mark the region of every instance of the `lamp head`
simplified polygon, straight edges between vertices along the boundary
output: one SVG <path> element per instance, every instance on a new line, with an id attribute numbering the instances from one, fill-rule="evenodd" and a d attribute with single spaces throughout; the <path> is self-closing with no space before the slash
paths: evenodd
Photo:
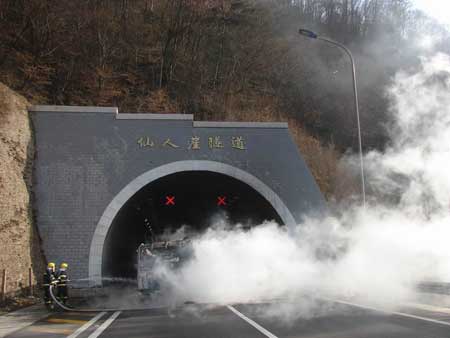
<path id="1" fill-rule="evenodd" d="M 318 37 L 319 36 L 315 33 L 309 30 L 305 29 L 299 29 L 299 34 L 300 34 L 306 37 L 313 39 L 317 39 Z"/>

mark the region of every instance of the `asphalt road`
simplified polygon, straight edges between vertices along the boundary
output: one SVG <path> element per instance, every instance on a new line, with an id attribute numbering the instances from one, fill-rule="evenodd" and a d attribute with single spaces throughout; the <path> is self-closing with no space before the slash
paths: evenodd
<path id="1" fill-rule="evenodd" d="M 38 338 L 42 337 L 57 338 L 65 337 L 76 338 L 94 338 L 98 337 L 123 338 L 173 338 L 177 337 L 201 338 L 252 337 L 287 338 L 394 338 L 450 338 L 450 310 L 432 311 L 440 308 L 427 309 L 405 308 L 402 313 L 379 312 L 346 304 L 324 301 L 305 301 L 225 306 L 186 305 L 170 311 L 166 308 L 132 311 L 125 311 L 90 313 L 57 313 L 7 337 L 14 338 Z"/>

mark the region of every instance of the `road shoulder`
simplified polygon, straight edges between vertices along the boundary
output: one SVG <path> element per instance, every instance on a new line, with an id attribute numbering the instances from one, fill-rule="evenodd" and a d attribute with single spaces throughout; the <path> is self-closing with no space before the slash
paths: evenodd
<path id="1" fill-rule="evenodd" d="M 2 338 L 16 331 L 24 328 L 38 321 L 48 317 L 50 314 L 47 310 L 43 304 L 39 304 L 28 307 L 12 312 L 5 314 L 0 316 L 0 338 Z"/>

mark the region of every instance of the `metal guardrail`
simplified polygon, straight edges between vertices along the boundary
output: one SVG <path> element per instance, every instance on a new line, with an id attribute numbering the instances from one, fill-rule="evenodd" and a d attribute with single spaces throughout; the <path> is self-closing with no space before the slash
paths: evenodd
<path id="1" fill-rule="evenodd" d="M 446 295 L 450 295 L 450 283 L 429 282 L 423 282 L 419 284 L 418 283 L 417 290 L 420 292 L 425 292 L 429 293 Z"/>

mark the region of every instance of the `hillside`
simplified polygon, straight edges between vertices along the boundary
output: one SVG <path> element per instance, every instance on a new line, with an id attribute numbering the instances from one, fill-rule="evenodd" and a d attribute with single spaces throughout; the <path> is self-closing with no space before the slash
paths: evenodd
<path id="1" fill-rule="evenodd" d="M 333 143 L 341 151 L 356 147 L 356 126 L 349 59 L 341 50 L 322 41 L 311 41 L 297 34 L 300 27 L 308 28 L 343 43 L 351 49 L 356 60 L 364 149 L 383 148 L 387 141 L 385 126 L 389 121 L 389 105 L 385 90 L 395 72 L 417 66 L 421 57 L 430 51 L 423 48 L 420 39 L 431 33 L 435 51 L 449 52 L 450 36 L 448 31 L 414 8 L 410 0 L 326 0 L 197 0 L 74 1 L 62 0 L 2 0 L 0 4 L 0 81 L 24 96 L 32 103 L 49 104 L 118 106 L 121 112 L 178 112 L 195 114 L 196 120 L 220 120 L 251 119 L 247 112 L 276 112 L 296 119 L 313 135 L 319 137 L 323 144 Z"/>
<path id="2" fill-rule="evenodd" d="M 204 0 L 196 1 L 174 0 L 100 1 L 76 2 L 65 0 L 0 1 L 0 81 L 25 97 L 33 104 L 96 105 L 117 106 L 121 112 L 185 113 L 194 114 L 196 120 L 257 121 L 289 120 L 294 135 L 324 193 L 339 195 L 334 189 L 333 174 L 338 154 L 352 149 L 357 151 L 357 137 L 349 59 L 342 51 L 321 41 L 311 41 L 297 34 L 299 27 L 309 28 L 345 44 L 353 51 L 356 62 L 364 150 L 383 149 L 388 141 L 386 126 L 390 123 L 389 100 L 385 91 L 393 76 L 399 71 L 416 66 L 427 52 L 418 41 L 425 34 L 434 34 L 433 50 L 449 52 L 450 33 L 422 13 L 414 9 L 410 0 L 389 1 L 303 0 L 288 1 L 268 0 Z"/>

